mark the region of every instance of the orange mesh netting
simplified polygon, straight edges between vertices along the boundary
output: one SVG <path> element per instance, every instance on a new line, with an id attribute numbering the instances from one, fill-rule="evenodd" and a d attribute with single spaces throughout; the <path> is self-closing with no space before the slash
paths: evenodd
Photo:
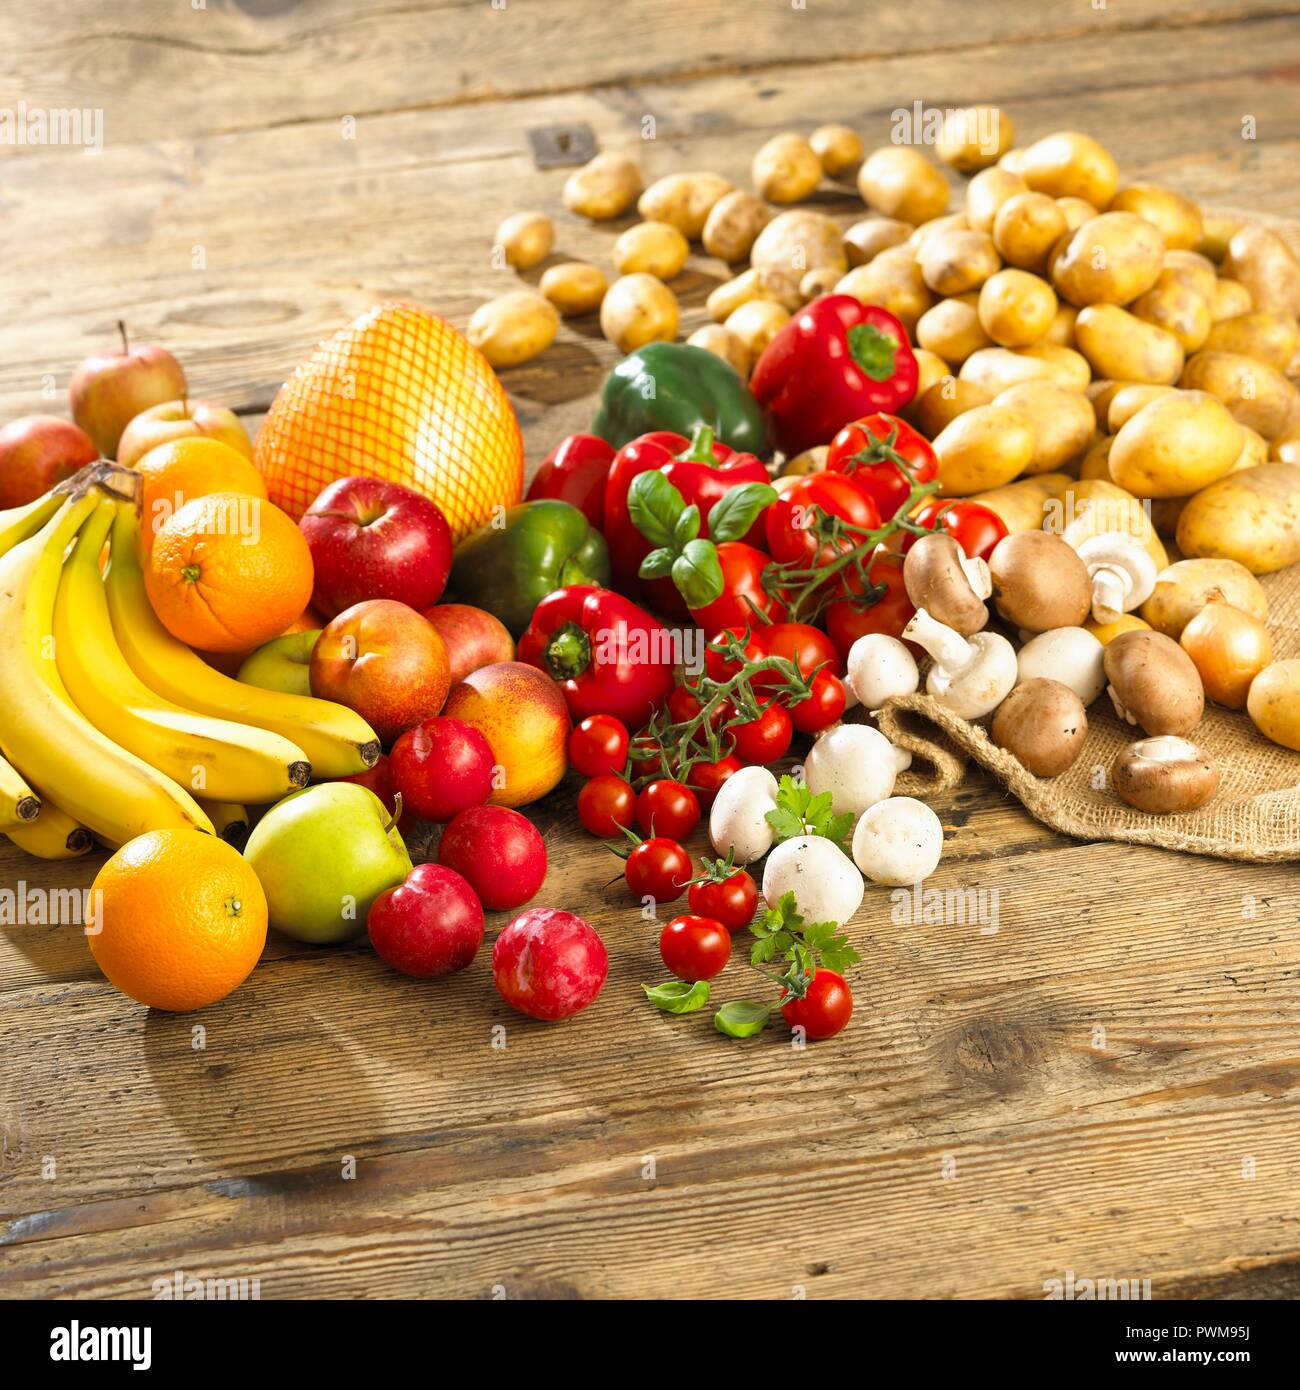
<path id="1" fill-rule="evenodd" d="M 259 434 L 254 458 L 265 478 L 270 499 L 297 520 L 326 485 L 338 477 L 360 475 L 400 483 L 426 495 L 443 510 L 456 541 L 490 519 L 494 508 L 518 502 L 523 485 L 523 448 L 518 424 L 506 393 L 485 358 L 450 324 L 410 304 L 379 304 L 316 348 L 283 385 Z"/>

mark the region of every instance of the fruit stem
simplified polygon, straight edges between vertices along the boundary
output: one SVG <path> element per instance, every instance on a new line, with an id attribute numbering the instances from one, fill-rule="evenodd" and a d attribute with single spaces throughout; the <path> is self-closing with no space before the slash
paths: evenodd
<path id="1" fill-rule="evenodd" d="M 124 320 L 118 319 L 117 324 L 121 338 L 124 353 L 129 352 L 128 334 L 125 325 Z"/>
<path id="2" fill-rule="evenodd" d="M 401 793 L 395 790 L 394 795 L 394 810 L 391 817 L 385 826 L 385 832 L 386 834 L 396 829 L 401 818 L 403 801 Z"/>

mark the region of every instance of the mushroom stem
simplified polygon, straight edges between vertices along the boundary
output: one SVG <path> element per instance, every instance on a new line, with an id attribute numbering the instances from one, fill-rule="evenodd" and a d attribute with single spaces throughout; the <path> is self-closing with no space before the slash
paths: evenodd
<path id="1" fill-rule="evenodd" d="M 958 562 L 975 596 L 981 600 L 987 600 L 992 594 L 992 581 L 990 569 L 986 560 L 978 556 L 970 557 L 963 554 Z"/>
<path id="2" fill-rule="evenodd" d="M 1094 620 L 1101 625 L 1118 621 L 1127 610 L 1127 599 L 1133 587 L 1128 571 L 1105 564 L 1092 570 L 1092 609 Z"/>
<path id="3" fill-rule="evenodd" d="M 970 664 L 974 657 L 974 647 L 958 633 L 938 621 L 924 608 L 918 608 L 903 633 L 903 638 L 917 643 L 929 654 L 940 667 L 953 671 L 959 670 Z"/>

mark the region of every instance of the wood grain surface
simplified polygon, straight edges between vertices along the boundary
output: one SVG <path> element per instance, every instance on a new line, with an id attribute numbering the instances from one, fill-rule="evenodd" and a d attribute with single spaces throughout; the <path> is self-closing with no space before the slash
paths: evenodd
<path id="1" fill-rule="evenodd" d="M 853 1025 L 834 1041 L 794 1050 L 783 1031 L 729 1042 L 702 1015 L 670 1018 L 639 1002 L 639 982 L 660 978 L 655 927 L 628 904 L 614 859 L 574 828 L 572 780 L 529 811 L 546 835 L 552 868 L 540 901 L 587 915 L 610 947 L 611 978 L 597 1005 L 563 1026 L 512 1014 L 494 994 L 485 956 L 452 980 L 421 984 L 385 969 L 365 945 L 314 951 L 274 935 L 261 966 L 226 1003 L 192 1017 L 147 1013 L 106 985 L 75 927 L 0 926 L 0 1294 L 141 1298 L 171 1273 L 259 1279 L 263 1298 L 456 1296 L 1041 1297 L 1046 1279 L 1150 1278 L 1154 1297 L 1295 1296 L 1299 1265 L 1300 883 L 1293 865 L 1246 866 L 1056 836 L 976 772 L 938 810 L 947 839 L 932 886 L 997 891 L 997 927 L 893 921 L 888 890 L 872 887 L 851 929 L 860 951 Z M 410 297 L 459 322 L 508 280 L 488 259 L 496 221 L 523 206 L 556 216 L 559 253 L 607 260 L 613 234 L 562 213 L 562 172 L 532 166 L 528 130 L 586 121 L 604 146 L 636 146 L 649 173 L 708 167 L 745 181 L 751 152 L 772 132 L 842 119 L 878 143 L 898 105 L 1002 102 L 1028 138 L 1062 127 L 1087 129 L 1115 150 L 1126 177 L 1159 179 L 1213 204 L 1293 215 L 1300 146 L 1300 10 L 1286 5 L 1184 3 L 812 5 L 558 1 L 429 4 L 208 0 L 207 6 L 71 0 L 56 31 L 36 0 L 16 0 L 0 17 L 0 89 L 36 104 L 103 108 L 104 151 L 0 149 L 0 211 L 7 261 L 0 287 L 0 419 L 62 406 L 71 369 L 125 317 L 136 335 L 180 354 L 196 395 L 229 401 L 254 422 L 307 348 L 379 297 Z M 615 356 L 592 322 L 574 322 L 547 355 L 506 375 L 533 467 L 561 434 L 590 420 L 593 393 Z M 41 864 L 0 848 L 0 886 L 87 886 L 102 855 L 72 866 Z M 677 283 L 690 325 L 726 268 L 696 254 Z M 817 202 L 845 222 L 862 213 L 853 188 L 828 184 Z M 739 961 L 719 980 L 719 1000 L 750 990 Z"/>

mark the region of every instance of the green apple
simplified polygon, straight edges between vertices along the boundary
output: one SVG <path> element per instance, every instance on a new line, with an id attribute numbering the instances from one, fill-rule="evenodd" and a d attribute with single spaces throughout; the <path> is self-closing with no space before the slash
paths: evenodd
<path id="1" fill-rule="evenodd" d="M 316 629 L 283 635 L 264 644 L 251 653 L 240 666 L 237 677 L 241 682 L 270 690 L 299 695 L 310 695 L 309 670 L 312 654 L 321 630 Z"/>
<path id="2" fill-rule="evenodd" d="M 315 945 L 347 941 L 365 931 L 369 907 L 380 893 L 403 882 L 413 865 L 396 826 L 396 820 L 372 791 L 355 783 L 338 781 L 309 786 L 280 800 L 262 818 L 248 839 L 244 854 L 258 876 L 266 895 L 271 926 L 292 937 Z"/>

